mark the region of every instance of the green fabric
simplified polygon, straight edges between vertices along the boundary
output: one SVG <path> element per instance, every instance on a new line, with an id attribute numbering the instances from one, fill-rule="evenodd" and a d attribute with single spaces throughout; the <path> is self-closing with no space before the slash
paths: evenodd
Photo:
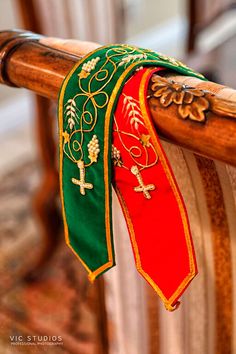
<path id="1" fill-rule="evenodd" d="M 99 48 L 78 62 L 63 82 L 59 99 L 59 110 L 61 163 L 61 189 L 64 214 L 65 229 L 70 246 L 86 265 L 91 279 L 93 279 L 101 273 L 115 265 L 112 231 L 111 200 L 111 160 L 110 156 L 112 132 L 112 116 L 119 93 L 128 77 L 140 66 L 162 66 L 183 74 L 203 78 L 202 75 L 196 73 L 176 60 L 151 51 L 126 45 L 115 45 Z M 98 138 L 100 151 L 97 158 L 91 165 L 85 168 L 85 181 L 93 185 L 93 189 L 85 189 L 85 195 L 81 194 L 79 186 L 72 183 L 72 178 L 81 179 L 80 171 L 76 164 L 81 159 L 85 166 L 91 162 L 87 146 L 95 134 Z M 107 108 L 112 92 L 113 96 L 111 103 L 111 114 L 105 118 Z M 107 179 L 108 185 L 107 196 L 109 203 L 105 204 L 106 193 L 104 179 L 104 174 Z M 109 257 L 107 238 L 110 234 L 111 245 Z M 108 128 L 107 133 L 104 133 L 105 121 Z M 104 156 L 105 144 L 109 148 Z M 104 169 L 107 165 L 107 175 Z M 106 217 L 108 221 L 106 228 Z"/>

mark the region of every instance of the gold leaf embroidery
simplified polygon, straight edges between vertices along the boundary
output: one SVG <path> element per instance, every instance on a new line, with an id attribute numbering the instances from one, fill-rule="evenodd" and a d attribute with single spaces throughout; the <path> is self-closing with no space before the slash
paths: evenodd
<path id="1" fill-rule="evenodd" d="M 64 137 L 64 142 L 65 144 L 69 142 L 70 140 L 70 136 L 67 131 L 65 131 L 62 133 L 63 139 Z"/>
<path id="2" fill-rule="evenodd" d="M 87 78 L 90 74 L 91 73 L 84 70 L 81 70 L 81 71 L 78 75 L 80 79 L 82 79 Z"/>
<path id="3" fill-rule="evenodd" d="M 142 134 L 141 133 L 140 141 L 143 146 L 151 147 L 150 146 L 150 137 L 151 139 L 150 135 Z"/>

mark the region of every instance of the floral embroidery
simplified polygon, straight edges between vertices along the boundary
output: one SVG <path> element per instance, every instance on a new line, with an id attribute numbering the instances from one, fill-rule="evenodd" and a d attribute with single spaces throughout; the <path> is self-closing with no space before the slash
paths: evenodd
<path id="1" fill-rule="evenodd" d="M 77 83 L 79 88 L 79 92 L 72 97 L 66 99 L 64 107 L 64 125 L 61 133 L 62 139 L 62 147 L 64 155 L 79 168 L 80 180 L 73 179 L 73 183 L 80 186 L 81 194 L 85 194 L 85 188 L 91 189 L 93 185 L 85 183 L 85 170 L 98 161 L 100 151 L 99 140 L 104 139 L 91 134 L 97 132 L 96 126 L 99 114 L 105 110 L 108 104 L 110 98 L 107 90 L 112 78 L 120 66 L 123 71 L 132 63 L 137 63 L 136 70 L 140 70 L 146 62 L 160 65 L 162 61 L 160 56 L 156 53 L 152 51 L 140 49 L 132 46 L 124 45 L 106 49 L 105 57 L 101 59 L 99 56 L 85 60 L 79 66 Z M 158 156 L 154 153 L 154 149 L 147 131 L 145 134 L 145 127 L 138 100 L 133 99 L 131 96 L 124 96 L 124 118 L 127 119 L 132 128 L 130 135 L 133 139 L 134 145 L 129 148 L 129 154 L 134 163 L 138 168 L 140 173 L 145 168 L 153 166 L 158 160 Z M 116 166 L 127 168 L 124 164 L 118 150 L 114 154 L 113 161 Z M 124 137 L 124 145 L 126 142 L 127 132 L 121 132 L 117 126 L 117 131 L 122 140 Z M 170 66 L 177 66 L 176 62 L 172 59 Z M 181 114 L 187 114 L 192 115 L 188 111 Z"/>
<path id="2" fill-rule="evenodd" d="M 145 184 L 142 175 L 142 171 L 155 165 L 158 161 L 158 156 L 154 147 L 151 141 L 151 137 L 148 133 L 148 131 L 144 123 L 143 115 L 142 114 L 139 101 L 133 97 L 123 93 L 123 103 L 122 112 L 124 112 L 123 119 L 128 118 L 128 123 L 130 123 L 131 129 L 129 128 L 127 132 L 120 129 L 115 116 L 114 117 L 114 133 L 117 133 L 120 143 L 125 151 L 127 151 L 133 163 L 131 167 L 124 162 L 121 157 L 121 152 L 112 144 L 112 158 L 114 166 L 122 167 L 133 174 L 136 178 L 139 184 L 132 189 L 136 192 L 142 192 L 144 197 L 147 199 L 151 199 L 150 191 L 152 191 L 156 188 L 154 184 Z M 141 126 L 142 132 L 139 131 L 140 124 Z M 131 132 L 134 126 L 135 132 Z"/>

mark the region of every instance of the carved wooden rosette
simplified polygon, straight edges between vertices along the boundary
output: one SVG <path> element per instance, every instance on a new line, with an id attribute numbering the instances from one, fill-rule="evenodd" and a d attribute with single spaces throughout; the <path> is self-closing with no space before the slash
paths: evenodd
<path id="1" fill-rule="evenodd" d="M 234 165 L 236 165 L 236 102 L 227 100 L 206 90 L 193 87 L 180 83 L 180 78 L 177 83 L 171 79 L 154 74 L 149 83 L 148 93 L 147 97 L 149 106 L 153 119 L 155 125 L 162 138 L 171 141 L 176 144 L 191 150 L 196 153 Z M 201 85 L 204 87 L 204 80 Z"/>
<path id="2" fill-rule="evenodd" d="M 180 119 L 188 119 L 199 122 L 206 122 L 207 114 L 209 111 L 226 118 L 232 118 L 236 119 L 236 103 L 231 101 L 226 100 L 219 98 L 211 92 L 205 90 L 201 90 L 187 85 L 181 84 L 169 79 L 160 76 L 155 73 L 151 79 L 148 99 L 149 98 L 157 99 L 162 107 L 166 108 L 173 104 L 177 106 L 177 112 Z"/>

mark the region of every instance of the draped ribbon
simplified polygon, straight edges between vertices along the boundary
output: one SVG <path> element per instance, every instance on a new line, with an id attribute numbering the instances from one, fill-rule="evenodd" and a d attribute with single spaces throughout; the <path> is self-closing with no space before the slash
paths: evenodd
<path id="1" fill-rule="evenodd" d="M 115 265 L 112 229 L 112 204 L 111 195 L 112 181 L 118 194 L 127 224 L 131 239 L 138 270 L 161 297 L 168 311 L 175 309 L 179 297 L 197 272 L 194 254 L 185 207 L 174 177 L 151 121 L 146 102 L 146 93 L 148 80 L 153 72 L 162 68 L 168 68 L 187 75 L 203 77 L 176 60 L 151 51 L 126 45 L 114 45 L 97 49 L 79 61 L 67 76 L 62 85 L 59 100 L 60 166 L 60 178 L 61 196 L 66 242 L 82 263 L 88 272 L 89 279 L 93 281 L 96 277 Z M 159 69 L 149 69 L 143 67 L 159 67 Z"/>

